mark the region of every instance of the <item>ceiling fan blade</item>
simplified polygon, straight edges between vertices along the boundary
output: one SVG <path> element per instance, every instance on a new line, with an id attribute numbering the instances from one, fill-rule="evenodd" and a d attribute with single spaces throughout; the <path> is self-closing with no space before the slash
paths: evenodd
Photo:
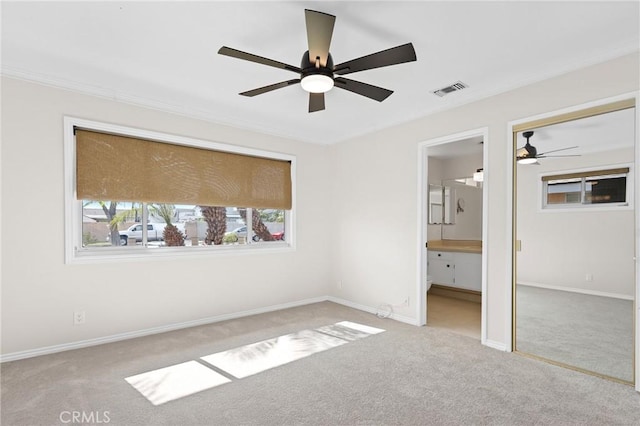
<path id="1" fill-rule="evenodd" d="M 549 153 L 557 152 L 565 150 L 578 148 L 578 146 L 573 146 L 571 147 L 561 148 L 559 149 L 548 151 L 545 152 L 538 155 L 545 155 Z"/>
<path id="2" fill-rule="evenodd" d="M 316 58 L 320 57 L 320 66 L 326 67 L 335 20 L 335 16 L 307 9 L 305 9 L 305 15 L 309 53 L 309 62 L 315 65 Z"/>
<path id="3" fill-rule="evenodd" d="M 297 67 L 249 53 L 224 46 L 219 49 L 218 54 L 232 57 L 266 65 L 298 73 L 301 73 L 301 69 Z"/>
<path id="4" fill-rule="evenodd" d="M 324 110 L 325 108 L 325 100 L 324 93 L 309 93 L 309 113 Z"/>
<path id="5" fill-rule="evenodd" d="M 334 67 L 334 73 L 341 75 L 365 70 L 383 67 L 417 60 L 415 51 L 411 42 L 403 45 L 392 48 L 368 55 L 339 64 Z"/>
<path id="6" fill-rule="evenodd" d="M 582 155 L 576 154 L 572 155 L 550 155 L 552 156 L 540 155 L 535 158 L 550 158 L 567 157 L 578 157 Z"/>
<path id="7" fill-rule="evenodd" d="M 285 81 L 255 89 L 240 93 L 240 95 L 251 97 L 272 91 L 278 89 L 290 86 L 291 85 L 299 83 L 302 80 L 298 79 L 293 79 L 291 80 Z"/>
<path id="8" fill-rule="evenodd" d="M 337 87 L 381 102 L 393 93 L 393 91 L 376 86 L 341 77 L 334 78 L 335 87 Z"/>

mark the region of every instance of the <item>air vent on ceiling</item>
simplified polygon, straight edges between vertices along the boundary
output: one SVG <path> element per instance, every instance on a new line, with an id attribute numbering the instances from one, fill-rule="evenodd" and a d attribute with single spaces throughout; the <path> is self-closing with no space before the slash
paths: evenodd
<path id="1" fill-rule="evenodd" d="M 450 93 L 461 90 L 468 87 L 469 86 L 460 81 L 458 81 L 446 87 L 433 91 L 433 94 L 442 97 Z"/>

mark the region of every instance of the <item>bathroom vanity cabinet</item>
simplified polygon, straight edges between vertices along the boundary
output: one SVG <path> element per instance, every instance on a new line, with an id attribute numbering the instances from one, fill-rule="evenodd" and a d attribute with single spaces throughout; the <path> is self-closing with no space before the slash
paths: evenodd
<path id="1" fill-rule="evenodd" d="M 448 251 L 445 246 L 440 249 L 433 249 L 430 247 L 428 251 L 428 274 L 431 278 L 434 284 L 450 287 L 481 292 L 482 288 L 482 257 L 480 248 L 480 253 L 476 253 L 460 251 Z"/>

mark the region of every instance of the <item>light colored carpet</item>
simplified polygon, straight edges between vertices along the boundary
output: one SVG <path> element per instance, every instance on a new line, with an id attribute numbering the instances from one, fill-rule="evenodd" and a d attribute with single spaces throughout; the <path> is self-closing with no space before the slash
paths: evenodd
<path id="1" fill-rule="evenodd" d="M 601 374 L 631 382 L 633 378 L 633 301 L 518 285 L 517 290 L 516 323 L 516 349 L 525 352 Z"/>
<path id="2" fill-rule="evenodd" d="M 109 412 L 110 425 L 424 425 L 487 424 L 510 425 L 559 424 L 567 425 L 640 424 L 640 395 L 630 387 L 516 355 L 484 347 L 475 339 L 430 327 L 415 327 L 327 302 L 89 348 L 2 364 L 2 425 L 61 425 L 60 415 L 62 411 Z M 263 372 L 157 406 L 153 405 L 124 379 L 135 374 L 185 362 L 210 354 L 298 331 L 324 326 L 346 320 L 384 329 L 384 333 L 351 342 Z"/>

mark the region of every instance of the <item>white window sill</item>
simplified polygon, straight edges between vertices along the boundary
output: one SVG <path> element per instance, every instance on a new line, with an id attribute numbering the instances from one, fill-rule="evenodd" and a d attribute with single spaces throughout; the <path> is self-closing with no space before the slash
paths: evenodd
<path id="1" fill-rule="evenodd" d="M 544 213 L 566 213 L 591 212 L 614 211 L 624 211 L 633 210 L 633 206 L 627 203 L 621 204 L 615 204 L 597 204 L 585 205 L 577 204 L 572 206 L 562 205 L 552 207 L 548 206 L 542 207 L 537 211 Z"/>
<path id="2" fill-rule="evenodd" d="M 261 254 L 270 254 L 296 251 L 294 247 L 289 242 L 270 242 L 257 244 L 212 246 L 184 247 L 127 247 L 92 249 L 83 249 L 75 251 L 67 260 L 66 264 L 93 264 L 150 261 L 165 261 L 175 259 L 227 256 L 239 256 Z"/>

